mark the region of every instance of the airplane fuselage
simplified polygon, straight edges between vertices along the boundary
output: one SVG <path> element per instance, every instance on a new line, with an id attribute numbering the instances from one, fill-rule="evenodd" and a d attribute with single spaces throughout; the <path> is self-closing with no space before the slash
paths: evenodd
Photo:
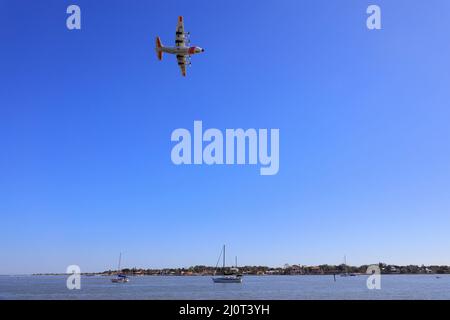
<path id="1" fill-rule="evenodd" d="M 171 54 L 181 55 L 185 56 L 203 52 L 204 51 L 202 48 L 198 47 L 162 47 L 159 49 L 163 52 Z"/>

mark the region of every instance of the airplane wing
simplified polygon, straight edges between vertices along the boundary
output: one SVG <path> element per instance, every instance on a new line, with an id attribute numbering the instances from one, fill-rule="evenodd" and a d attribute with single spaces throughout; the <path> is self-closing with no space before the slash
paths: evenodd
<path id="1" fill-rule="evenodd" d="M 184 27 L 183 17 L 181 16 L 179 16 L 177 25 L 176 30 L 176 38 L 175 43 L 177 47 L 185 47 L 186 45 L 186 40 L 185 36 Z"/>
<path id="2" fill-rule="evenodd" d="M 181 70 L 182 75 L 185 76 L 186 76 L 186 66 L 187 62 L 186 60 L 186 56 L 182 55 L 177 55 L 177 61 L 179 66 Z"/>

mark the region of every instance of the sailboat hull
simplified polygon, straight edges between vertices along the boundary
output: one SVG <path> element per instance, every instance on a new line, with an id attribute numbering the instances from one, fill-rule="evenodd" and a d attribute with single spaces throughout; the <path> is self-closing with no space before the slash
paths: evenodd
<path id="1" fill-rule="evenodd" d="M 217 283 L 242 283 L 242 278 L 240 277 L 216 277 L 211 279 L 214 281 L 212 282 Z"/>
<path id="2" fill-rule="evenodd" d="M 129 282 L 129 279 L 127 278 L 114 278 L 110 280 L 114 283 L 125 283 Z"/>

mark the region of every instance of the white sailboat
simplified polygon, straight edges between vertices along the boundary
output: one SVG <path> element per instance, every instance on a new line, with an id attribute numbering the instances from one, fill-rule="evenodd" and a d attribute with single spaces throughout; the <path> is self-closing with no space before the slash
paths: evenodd
<path id="1" fill-rule="evenodd" d="M 242 275 L 238 273 L 237 262 L 237 256 L 236 259 L 236 264 L 235 268 L 231 268 L 229 273 L 226 272 L 226 260 L 225 249 L 225 245 L 224 245 L 218 260 L 212 279 L 214 283 L 241 283 L 242 281 Z M 216 273 L 218 264 L 222 255 L 223 261 L 223 265 L 222 267 L 223 275 L 219 276 L 216 277 Z"/>
<path id="2" fill-rule="evenodd" d="M 110 280 L 114 283 L 124 283 L 129 282 L 129 278 L 126 275 L 122 274 L 121 273 L 121 254 L 120 252 L 119 258 L 118 271 L 117 278 L 113 278 Z"/>

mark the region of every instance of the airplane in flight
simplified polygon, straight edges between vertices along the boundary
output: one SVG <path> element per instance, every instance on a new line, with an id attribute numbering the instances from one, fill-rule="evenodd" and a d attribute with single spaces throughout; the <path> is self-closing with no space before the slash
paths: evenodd
<path id="1" fill-rule="evenodd" d="M 156 38 L 156 48 L 155 48 L 158 59 L 162 60 L 163 53 L 176 54 L 178 64 L 181 70 L 182 75 L 186 77 L 186 66 L 191 65 L 190 58 L 192 55 L 204 52 L 205 50 L 202 48 L 197 46 L 189 47 L 190 42 L 189 39 L 189 32 L 184 32 L 184 26 L 183 17 L 179 16 L 177 25 L 176 30 L 175 47 L 167 47 L 163 45 L 159 37 Z"/>

